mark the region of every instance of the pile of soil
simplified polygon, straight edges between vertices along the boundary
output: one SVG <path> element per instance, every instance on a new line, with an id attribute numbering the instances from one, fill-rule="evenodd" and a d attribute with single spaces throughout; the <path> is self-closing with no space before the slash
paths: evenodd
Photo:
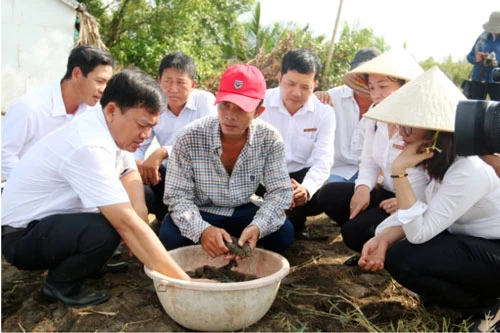
<path id="1" fill-rule="evenodd" d="M 379 330 L 386 331 L 403 330 L 400 324 L 421 320 L 423 310 L 416 296 L 393 281 L 386 271 L 370 273 L 356 267 L 347 267 L 342 263 L 354 253 L 343 244 L 338 227 L 324 215 L 307 220 L 313 236 L 328 236 L 327 240 L 317 241 L 297 240 L 284 254 L 291 266 L 291 273 L 283 280 L 275 301 L 267 314 L 257 323 L 245 329 L 245 331 L 366 331 Z M 92 287 L 108 291 L 109 299 L 106 303 L 84 308 L 70 308 L 58 303 L 48 303 L 40 296 L 41 288 L 46 273 L 42 271 L 19 271 L 2 259 L 2 331 L 78 331 L 82 332 L 97 331 L 187 331 L 167 316 L 156 295 L 152 281 L 144 273 L 143 266 L 136 258 L 127 256 L 128 249 L 123 248 L 121 258 L 129 263 L 129 269 L 125 272 L 108 274 L 98 279 L 88 281 Z M 444 312 L 445 317 L 458 321 L 456 314 Z M 425 330 L 442 330 L 441 326 L 433 327 L 425 326 Z"/>

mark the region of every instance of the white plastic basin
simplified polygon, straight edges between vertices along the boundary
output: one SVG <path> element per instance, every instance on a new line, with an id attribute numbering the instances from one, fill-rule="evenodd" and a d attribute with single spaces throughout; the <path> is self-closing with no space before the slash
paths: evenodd
<path id="1" fill-rule="evenodd" d="M 201 331 L 232 331 L 242 329 L 255 323 L 265 315 L 274 301 L 282 279 L 289 273 L 290 266 L 285 257 L 273 252 L 256 248 L 251 257 L 237 261 L 239 266 L 232 269 L 247 274 L 252 274 L 260 278 L 245 282 L 215 283 L 184 281 L 168 277 L 148 268 L 144 267 L 146 273 L 154 282 L 156 292 L 161 303 L 167 314 L 176 322 L 189 329 Z M 174 260 L 186 271 L 191 271 L 204 265 L 219 267 L 228 263 L 222 257 L 212 258 L 202 249 L 201 245 L 194 245 L 169 251 Z"/>

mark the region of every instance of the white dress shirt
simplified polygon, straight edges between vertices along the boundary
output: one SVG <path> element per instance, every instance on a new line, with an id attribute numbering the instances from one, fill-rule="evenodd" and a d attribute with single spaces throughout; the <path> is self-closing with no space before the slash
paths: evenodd
<path id="1" fill-rule="evenodd" d="M 22 156 L 37 142 L 43 137 L 49 133 L 72 120 L 74 116 L 66 113 L 66 109 L 63 101 L 60 80 L 51 83 L 43 87 L 29 92 L 18 99 L 13 105 L 9 107 L 2 123 L 2 174 L 7 180 L 12 170 Z M 100 109 L 100 106 L 91 107 L 85 104 L 81 104 L 74 115 L 79 115 L 88 109 Z"/>
<path id="2" fill-rule="evenodd" d="M 302 183 L 309 193 L 310 199 L 316 192 L 328 179 L 333 161 L 334 152 L 335 118 L 333 109 L 328 105 L 324 104 L 313 94 L 305 104 L 292 116 L 284 106 L 279 87 L 266 90 L 264 102 L 266 109 L 260 117 L 278 129 L 284 140 L 288 172 L 292 173 L 310 167 Z"/>
<path id="3" fill-rule="evenodd" d="M 384 229 L 390 226 L 402 226 L 408 241 L 416 244 L 426 242 L 445 230 L 453 234 L 467 235 L 489 239 L 500 239 L 500 181 L 492 167 L 476 156 L 469 157 L 458 157 L 446 172 L 442 181 L 431 180 L 425 191 L 425 200 L 417 202 L 407 210 L 400 209 L 397 213 L 390 216 L 377 227 L 376 235 Z"/>
<path id="4" fill-rule="evenodd" d="M 366 118 L 360 118 L 360 112 L 359 107 L 354 97 L 354 91 L 346 85 L 342 85 L 331 89 L 326 92 L 330 95 L 334 107 L 336 122 L 336 129 L 334 142 L 335 148 L 334 163 L 329 174 L 341 176 L 346 179 L 351 179 L 358 171 L 364 139 L 364 135 Z"/>
<path id="5" fill-rule="evenodd" d="M 194 89 L 190 95 L 184 107 L 178 116 L 177 116 L 168 109 L 161 114 L 157 125 L 153 127 L 151 135 L 137 150 L 134 155 L 137 160 L 145 160 L 145 154 L 154 137 L 156 137 L 160 146 L 164 147 L 170 156 L 173 143 L 177 135 L 188 123 L 206 116 L 217 114 L 215 104 L 215 96 L 211 93 L 207 91 L 196 89 Z M 168 159 L 164 159 L 163 164 L 166 167 Z"/>
<path id="6" fill-rule="evenodd" d="M 11 174 L 2 194 L 2 224 L 20 228 L 25 227 L 33 220 L 56 214 L 63 214 L 85 212 L 97 212 L 99 207 L 130 201 L 118 175 L 123 171 L 126 152 L 122 152 L 117 146 L 109 131 L 102 110 L 93 110 L 87 112 L 44 137 L 25 154 Z M 133 160 L 132 154 L 128 158 Z"/>
<path id="7" fill-rule="evenodd" d="M 365 135 L 358 177 L 355 182 L 355 186 L 365 185 L 369 187 L 370 191 L 374 188 L 380 173 L 384 176 L 383 181 L 383 187 L 389 191 L 394 192 L 394 185 L 393 181 L 390 177 L 392 170 L 392 165 L 396 157 L 401 153 L 403 142 L 402 138 L 397 132 L 389 139 L 388 123 L 366 119 Z M 408 178 L 414 190 L 416 196 L 419 200 L 423 200 L 425 189 L 430 180 L 429 176 L 419 168 L 411 168 L 407 170 L 408 174 Z"/>

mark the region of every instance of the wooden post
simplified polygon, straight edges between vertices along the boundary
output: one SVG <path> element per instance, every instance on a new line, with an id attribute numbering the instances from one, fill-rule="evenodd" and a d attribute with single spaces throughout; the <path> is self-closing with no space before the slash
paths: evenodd
<path id="1" fill-rule="evenodd" d="M 341 13 L 343 2 L 343 0 L 340 0 L 337 14 L 334 26 L 333 34 L 332 35 L 328 53 L 326 62 L 323 75 L 321 82 L 322 89 L 326 89 L 326 88 L 322 86 L 324 85 L 331 62 L 332 57 L 334 48 L 335 40 L 336 35 Z"/>

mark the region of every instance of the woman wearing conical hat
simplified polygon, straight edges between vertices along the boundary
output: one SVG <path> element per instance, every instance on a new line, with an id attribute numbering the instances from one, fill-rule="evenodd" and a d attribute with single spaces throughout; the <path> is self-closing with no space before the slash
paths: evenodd
<path id="1" fill-rule="evenodd" d="M 345 244 L 354 251 L 360 252 L 364 243 L 374 235 L 375 227 L 387 217 L 397 211 L 398 207 L 395 197 L 392 180 L 388 176 L 393 160 L 401 151 L 401 139 L 395 125 L 382 122 L 367 121 L 365 131 L 358 177 L 354 183 L 334 183 L 326 184 L 318 194 L 318 199 L 322 209 L 331 219 L 341 226 L 341 231 Z M 348 86 L 355 90 L 369 93 L 375 105 L 380 103 L 407 82 L 421 74 L 423 70 L 409 53 L 404 50 L 390 50 L 364 63 L 345 75 L 343 79 Z M 422 192 L 429 180 L 425 173 L 416 169 L 410 171 L 410 179 Z M 357 265 L 358 255 L 348 259 L 345 263 L 351 266 Z M 377 186 L 377 180 L 381 174 L 385 177 L 382 186 Z"/>
<path id="2" fill-rule="evenodd" d="M 456 107 L 459 101 L 465 98 L 458 89 L 438 68 L 434 67 L 402 88 L 365 115 L 367 118 L 398 124 L 400 134 L 404 138 L 405 148 L 392 164 L 392 174 L 399 211 L 386 219 L 377 227 L 375 236 L 364 245 L 359 265 L 368 270 L 375 271 L 386 268 L 399 283 L 433 303 L 460 311 L 468 316 L 473 315 L 469 331 L 490 331 L 500 320 L 500 180 L 493 169 L 477 156 L 462 157 L 456 155 L 454 131 Z M 426 189 L 424 200 L 417 198 L 407 176 L 408 170 L 413 167 L 420 167 L 432 178 Z"/>

